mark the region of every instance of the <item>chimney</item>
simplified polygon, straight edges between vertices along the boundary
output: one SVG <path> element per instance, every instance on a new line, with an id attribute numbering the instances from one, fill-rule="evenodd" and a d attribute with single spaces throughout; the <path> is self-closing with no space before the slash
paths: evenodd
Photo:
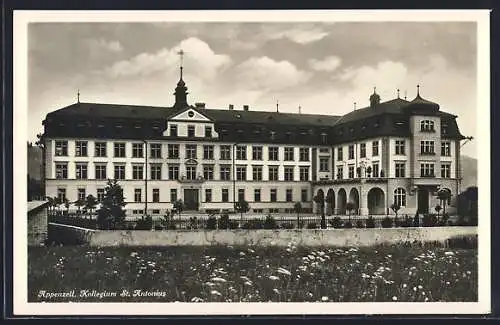
<path id="1" fill-rule="evenodd" d="M 249 105 L 243 105 L 243 107 L 244 111 L 248 111 L 249 109 Z"/>
<path id="2" fill-rule="evenodd" d="M 206 105 L 205 103 L 197 102 L 199 103 L 195 103 L 195 107 L 198 108 L 204 109 Z"/>
<path id="3" fill-rule="evenodd" d="M 233 104 L 229 104 L 229 110 L 234 110 L 234 105 Z"/>

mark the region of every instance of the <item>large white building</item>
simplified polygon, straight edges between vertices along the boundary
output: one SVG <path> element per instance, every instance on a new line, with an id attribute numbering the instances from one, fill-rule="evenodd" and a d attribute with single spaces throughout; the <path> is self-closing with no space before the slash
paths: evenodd
<path id="1" fill-rule="evenodd" d="M 252 212 L 259 213 L 291 212 L 296 202 L 301 202 L 305 212 L 321 208 L 312 200 L 315 195 L 324 196 L 326 203 L 324 207 L 327 214 L 345 214 L 346 202 L 353 202 L 358 214 L 387 214 L 392 203 L 401 205 L 400 213 L 428 212 L 439 202 L 435 194 L 438 189 L 446 189 L 456 196 L 460 186 L 460 142 L 463 138 L 458 128 L 455 115 L 440 111 L 438 104 L 425 100 L 419 94 L 410 102 L 399 97 L 382 103 L 375 91 L 370 97 L 370 106 L 355 110 L 343 116 L 333 116 L 254 111 L 246 105 L 240 110 L 230 105 L 225 109 L 211 109 L 200 103 L 189 105 L 182 74 L 175 90 L 175 104 L 171 107 L 162 107 L 85 103 L 79 102 L 49 113 L 43 123 L 45 144 L 44 161 L 46 195 L 66 198 L 73 202 L 90 194 L 102 199 L 107 179 L 117 179 L 123 188 L 128 215 L 162 214 L 173 209 L 173 202 L 182 198 L 186 210 L 215 211 L 233 210 L 234 202 L 242 198 L 249 202 Z"/>

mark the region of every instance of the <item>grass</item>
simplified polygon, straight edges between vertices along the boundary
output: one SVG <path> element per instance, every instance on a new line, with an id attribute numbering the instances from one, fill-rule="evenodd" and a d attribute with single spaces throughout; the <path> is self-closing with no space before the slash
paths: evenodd
<path id="1" fill-rule="evenodd" d="M 456 249 L 410 245 L 397 245 L 366 248 L 303 248 L 290 244 L 287 248 L 267 247 L 127 247 L 94 249 L 86 247 L 34 247 L 29 249 L 28 272 L 29 301 L 75 301 L 206 302 L 323 302 L 444 301 L 477 301 L 477 249 Z M 70 298 L 44 298 L 38 296 L 41 290 L 52 293 L 75 291 L 75 296 Z M 89 290 L 90 296 L 80 297 L 80 290 Z M 123 290 L 129 291 L 130 296 L 120 297 Z M 116 297 L 105 297 L 110 292 L 118 293 Z"/>

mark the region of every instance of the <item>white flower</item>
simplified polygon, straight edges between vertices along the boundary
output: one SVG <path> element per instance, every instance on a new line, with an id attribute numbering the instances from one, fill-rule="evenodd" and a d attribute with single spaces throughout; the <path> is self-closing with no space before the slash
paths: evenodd
<path id="1" fill-rule="evenodd" d="M 271 275 L 270 277 L 269 275 L 269 279 L 274 281 L 279 280 L 279 277 Z"/>
<path id="2" fill-rule="evenodd" d="M 398 300 L 396 296 L 393 296 L 392 299 L 393 301 L 397 301 Z"/>
<path id="3" fill-rule="evenodd" d="M 418 289 L 421 289 L 419 290 L 423 289 L 422 285 L 418 285 Z"/>
<path id="4" fill-rule="evenodd" d="M 220 277 L 215 277 L 211 279 L 211 281 L 224 283 L 228 281 Z"/>
<path id="5" fill-rule="evenodd" d="M 251 281 L 247 281 L 243 283 L 248 286 L 252 286 L 252 282 Z"/>
<path id="6" fill-rule="evenodd" d="M 291 272 L 286 269 L 279 267 L 281 268 L 278 268 L 277 272 L 283 274 L 290 276 L 291 276 Z"/>
<path id="7" fill-rule="evenodd" d="M 272 290 L 274 291 L 273 292 L 277 293 L 275 294 L 280 294 L 279 290 L 276 288 Z"/>
<path id="8" fill-rule="evenodd" d="M 328 296 L 323 296 L 323 297 L 320 299 L 324 302 L 329 300 Z"/>
<path id="9" fill-rule="evenodd" d="M 244 256 L 247 255 L 243 252 L 240 252 L 239 254 L 240 256 Z"/>
<path id="10" fill-rule="evenodd" d="M 448 251 L 444 253 L 446 256 L 454 256 L 455 255 L 454 252 Z"/>
<path id="11" fill-rule="evenodd" d="M 211 293 L 213 295 L 221 296 L 221 293 L 216 290 L 212 290 Z"/>
<path id="12" fill-rule="evenodd" d="M 405 288 L 407 287 L 407 284 L 405 283 L 403 283 L 402 287 Z"/>

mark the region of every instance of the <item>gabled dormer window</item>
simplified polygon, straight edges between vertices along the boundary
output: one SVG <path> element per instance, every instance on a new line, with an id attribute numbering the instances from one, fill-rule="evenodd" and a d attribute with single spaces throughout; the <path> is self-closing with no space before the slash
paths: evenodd
<path id="1" fill-rule="evenodd" d="M 177 125 L 171 125 L 170 128 L 170 136 L 172 137 L 176 137 L 178 136 Z"/>
<path id="2" fill-rule="evenodd" d="M 323 132 L 322 134 L 321 132 L 321 140 L 323 144 L 326 144 L 327 142 L 327 134 Z"/>
<path id="3" fill-rule="evenodd" d="M 271 140 L 275 140 L 276 136 L 276 132 L 275 131 L 271 131 L 270 134 L 270 138 Z"/>

